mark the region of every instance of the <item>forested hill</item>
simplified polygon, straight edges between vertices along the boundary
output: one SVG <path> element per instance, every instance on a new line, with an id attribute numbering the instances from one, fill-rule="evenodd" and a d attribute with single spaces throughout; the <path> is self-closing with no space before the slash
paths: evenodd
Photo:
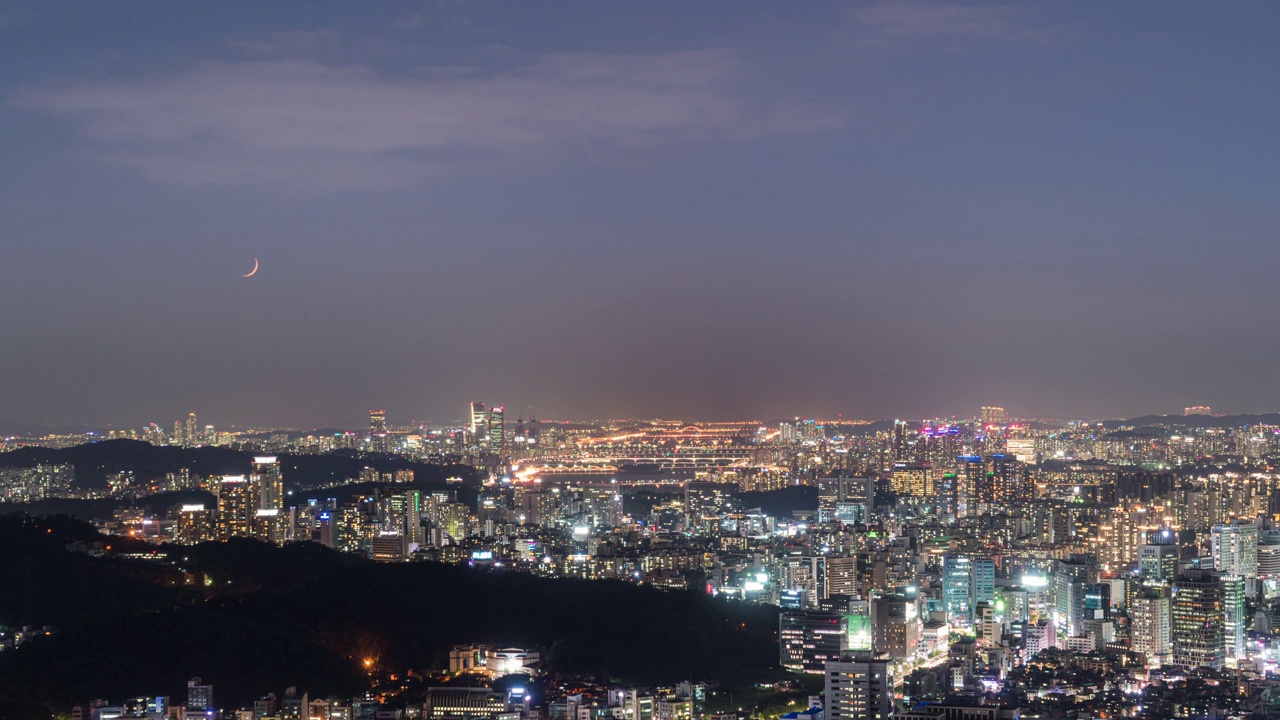
<path id="1" fill-rule="evenodd" d="M 376 658 L 380 667 L 397 670 L 443 668 L 450 645 L 474 641 L 546 647 L 548 671 L 645 684 L 692 678 L 733 682 L 765 677 L 776 671 L 776 609 L 715 599 L 696 591 L 664 592 L 619 582 L 552 579 L 426 563 L 377 564 L 306 543 L 277 547 L 246 540 L 197 546 L 137 547 L 155 559 L 126 559 L 117 555 L 126 548 L 116 539 L 98 537 L 91 527 L 67 518 L 0 517 L 0 572 L 10 580 L 0 584 L 0 622 L 13 625 L 52 625 L 56 632 L 0 654 L 0 706 L 34 702 L 54 712 L 94 699 L 156 694 L 184 697 L 186 679 L 198 675 L 215 684 L 219 705 L 237 706 L 294 684 L 318 696 L 351 694 L 364 688 L 363 658 Z M 95 540 L 113 547 L 103 558 L 71 550 L 68 544 Z"/>
<path id="2" fill-rule="evenodd" d="M 68 448 L 26 447 L 0 454 L 0 467 L 32 467 L 38 464 L 69 463 L 76 465 L 76 485 L 86 488 L 105 488 L 108 474 L 131 470 L 140 482 L 185 468 L 201 476 L 249 473 L 254 455 L 263 455 L 221 447 L 203 447 L 191 448 L 153 445 L 147 442 L 120 439 L 89 443 Z M 413 471 L 417 481 L 442 483 L 449 477 L 459 477 L 470 485 L 478 481 L 474 469 L 467 466 L 428 464 L 389 454 L 337 451 L 324 454 L 277 454 L 286 484 L 301 488 L 330 484 L 358 476 L 362 468 L 371 467 L 383 472 L 407 469 Z"/>

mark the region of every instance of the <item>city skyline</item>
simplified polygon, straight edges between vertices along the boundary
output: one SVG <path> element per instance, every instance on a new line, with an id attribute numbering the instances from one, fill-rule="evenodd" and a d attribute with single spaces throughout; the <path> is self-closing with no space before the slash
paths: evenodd
<path id="1" fill-rule="evenodd" d="M 6 219 L 0 290 L 6 351 L 1 361 L 0 418 L 45 426 L 147 422 L 190 410 L 265 425 L 344 425 L 364 407 L 385 407 L 392 417 L 450 417 L 472 397 L 498 397 L 552 417 L 935 416 L 998 402 L 1025 416 L 1128 417 L 1206 403 L 1227 414 L 1280 408 L 1280 380 L 1267 361 L 1280 350 L 1266 289 L 1280 255 L 1269 148 L 1280 92 L 1262 79 L 1278 68 L 1272 45 L 1280 10 L 1273 5 L 886 2 L 722 9 L 682 4 L 541 6 L 387 3 L 357 11 L 338 5 L 220 7 L 216 14 L 148 2 L 127 13 L 83 3 L 9 4 L 0 15 L 1 212 Z"/>

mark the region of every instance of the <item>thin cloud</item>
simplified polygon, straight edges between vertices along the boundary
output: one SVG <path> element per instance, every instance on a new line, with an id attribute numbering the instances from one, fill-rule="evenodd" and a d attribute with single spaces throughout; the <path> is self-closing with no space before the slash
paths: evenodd
<path id="1" fill-rule="evenodd" d="M 250 55 L 276 57 L 303 55 L 311 55 L 336 48 L 344 41 L 340 31 L 333 29 L 320 29 L 312 31 L 299 30 L 278 32 L 260 36 L 239 37 L 229 41 L 228 45 L 233 49 Z"/>
<path id="2" fill-rule="evenodd" d="M 1066 28 L 1061 26 L 1039 23 L 1026 6 L 1003 4 L 980 4 L 964 2 L 929 2 L 902 0 L 861 6 L 850 10 L 849 17 L 855 26 L 860 41 L 876 44 L 886 44 L 893 41 L 912 38 L 931 40 L 990 40 L 1043 42 L 1059 34 Z"/>
<path id="3" fill-rule="evenodd" d="M 266 184 L 305 189 L 394 187 L 468 168 L 525 158 L 597 153 L 709 139 L 740 140 L 809 132 L 842 125 L 844 115 L 830 108 L 799 102 L 752 99 L 749 77 L 736 53 L 724 49 L 641 55 L 555 55 L 509 72 L 484 74 L 424 72 L 390 75 L 359 65 L 337 67 L 306 59 L 202 63 L 179 75 L 163 79 L 80 83 L 22 90 L 11 99 L 19 107 L 65 118 L 85 139 L 94 158 L 134 166 L 156 181 L 189 184 Z"/>

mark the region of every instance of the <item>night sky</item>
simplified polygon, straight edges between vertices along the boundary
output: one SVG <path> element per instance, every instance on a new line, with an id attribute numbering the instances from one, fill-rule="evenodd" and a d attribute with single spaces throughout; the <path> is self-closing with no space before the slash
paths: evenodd
<path id="1" fill-rule="evenodd" d="M 362 426 L 367 408 L 387 408 L 391 424 L 460 418 L 473 398 L 548 419 L 629 416 L 700 418 L 973 416 L 980 404 L 1003 404 L 1014 416 L 1123 417 L 1208 403 L 1221 413 L 1280 409 L 1280 140 L 1280 5 L 1274 2 L 806 3 L 56 3 L 0 3 L 0 418 L 37 424 L 171 422 L 195 409 L 204 423 Z"/>

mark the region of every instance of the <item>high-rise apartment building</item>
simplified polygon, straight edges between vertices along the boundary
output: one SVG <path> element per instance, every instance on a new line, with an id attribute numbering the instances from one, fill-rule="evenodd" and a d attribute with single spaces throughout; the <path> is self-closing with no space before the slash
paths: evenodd
<path id="1" fill-rule="evenodd" d="M 1236 520 L 1231 522 L 1214 525 L 1211 532 L 1211 544 L 1215 570 L 1231 575 L 1247 578 L 1256 578 L 1258 574 L 1258 526 L 1251 521 Z"/>
<path id="2" fill-rule="evenodd" d="M 1130 632 L 1132 649 L 1136 652 L 1144 654 L 1150 667 L 1158 667 L 1170 661 L 1172 649 L 1170 592 L 1167 588 L 1155 587 L 1148 587 L 1139 590 L 1137 595 L 1132 599 L 1130 609 Z"/>
<path id="3" fill-rule="evenodd" d="M 997 406 L 982 406 L 980 410 L 979 418 L 984 425 L 1004 425 L 1006 421 L 1006 413 L 1005 408 Z"/>
<path id="4" fill-rule="evenodd" d="M 222 539 L 234 537 L 251 537 L 260 499 L 260 493 L 254 482 L 242 475 L 229 475 L 222 477 L 217 487 L 218 509 L 218 536 Z"/>

